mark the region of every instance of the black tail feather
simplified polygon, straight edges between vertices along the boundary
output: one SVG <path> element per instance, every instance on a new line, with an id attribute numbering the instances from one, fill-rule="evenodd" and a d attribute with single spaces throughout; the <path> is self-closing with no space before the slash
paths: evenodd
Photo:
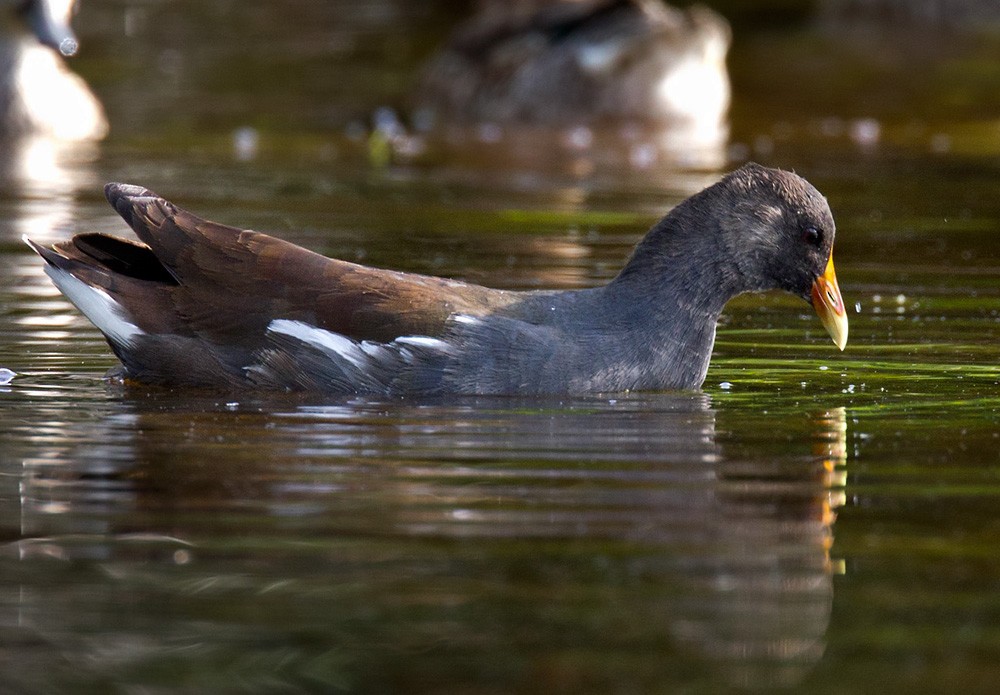
<path id="1" fill-rule="evenodd" d="M 82 253 L 113 272 L 141 280 L 177 285 L 178 281 L 160 261 L 148 246 L 131 242 L 126 240 L 99 233 L 77 234 L 72 240 L 73 245 Z"/>
<path id="2" fill-rule="evenodd" d="M 77 275 L 84 268 L 101 273 L 125 276 L 133 279 L 176 286 L 180 284 L 167 267 L 163 265 L 148 246 L 100 233 L 78 234 L 68 241 L 50 247 L 41 245 L 24 236 L 23 240 L 50 265 Z"/>
<path id="3" fill-rule="evenodd" d="M 26 235 L 21 238 L 24 242 L 50 265 L 56 267 L 62 267 L 67 259 L 50 247 L 40 245 L 29 238 Z"/>

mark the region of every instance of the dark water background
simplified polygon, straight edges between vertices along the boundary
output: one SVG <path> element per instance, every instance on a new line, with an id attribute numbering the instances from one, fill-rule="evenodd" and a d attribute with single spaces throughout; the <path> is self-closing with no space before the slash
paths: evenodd
<path id="1" fill-rule="evenodd" d="M 851 323 L 848 350 L 837 353 L 807 305 L 785 296 L 739 298 L 726 312 L 704 394 L 633 394 L 615 398 L 317 402 L 122 390 L 101 379 L 114 360 L 100 336 L 52 287 L 20 235 L 52 243 L 80 230 L 125 231 L 100 194 L 107 180 L 138 182 L 207 217 L 276 234 L 332 256 L 514 288 L 587 286 L 610 278 L 645 229 L 674 203 L 720 176 L 720 170 L 679 169 L 663 161 L 611 165 L 563 148 L 515 154 L 502 144 L 394 155 L 362 132 L 378 107 L 402 108 L 415 68 L 459 16 L 447 2 L 133 2 L 86 3 L 76 21 L 83 48 L 71 66 L 86 77 L 108 110 L 112 135 L 92 151 L 6 150 L 0 201 L 0 364 L 19 374 L 0 396 L 0 692 L 240 692 L 697 693 L 739 688 L 812 692 L 995 692 L 1000 676 L 1000 243 L 1000 39 L 996 33 L 819 20 L 802 7 L 780 15 L 734 10 L 736 38 L 729 62 L 735 90 L 726 168 L 748 158 L 802 172 L 828 196 L 838 222 L 837 268 Z"/>

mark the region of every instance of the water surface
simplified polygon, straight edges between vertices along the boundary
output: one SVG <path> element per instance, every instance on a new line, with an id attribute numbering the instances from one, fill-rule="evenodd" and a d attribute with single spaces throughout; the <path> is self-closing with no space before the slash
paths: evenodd
<path id="1" fill-rule="evenodd" d="M 334 400 L 122 389 L 101 378 L 115 361 L 97 332 L 54 290 L 20 236 L 51 242 L 82 230 L 125 231 L 99 191 L 106 179 L 140 182 L 206 217 L 271 232 L 336 257 L 514 288 L 589 286 L 612 277 L 634 243 L 658 216 L 721 172 L 656 163 L 590 161 L 578 152 L 530 157 L 487 143 L 458 154 L 381 155 L 359 130 L 378 106 L 400 107 L 408 78 L 452 16 L 444 4 L 306 3 L 278 16 L 269 3 L 120 3 L 86 5 L 78 20 L 83 48 L 73 66 L 88 78 L 108 109 L 113 135 L 95 150 L 7 149 L 0 205 L 0 365 L 18 373 L 0 392 L 0 651 L 4 688 L 13 692 L 716 692 L 726 688 L 815 692 L 991 692 L 1000 676 L 1000 556 L 997 551 L 1000 456 L 1000 283 L 995 38 L 906 33 L 893 43 L 853 28 L 801 23 L 738 27 L 731 62 L 735 91 L 729 158 L 795 168 L 827 194 L 838 222 L 836 265 L 852 323 L 848 350 L 836 352 L 809 306 L 790 296 L 741 297 L 726 310 L 704 392 L 552 399 Z"/>

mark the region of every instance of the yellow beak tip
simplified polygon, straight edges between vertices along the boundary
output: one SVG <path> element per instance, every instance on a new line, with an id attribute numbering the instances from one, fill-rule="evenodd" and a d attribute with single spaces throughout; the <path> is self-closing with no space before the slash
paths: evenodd
<path id="1" fill-rule="evenodd" d="M 837 281 L 831 254 L 824 274 L 814 282 L 812 290 L 812 302 L 822 324 L 829 334 L 835 345 L 842 351 L 846 348 L 848 337 L 848 322 L 844 305 Z"/>

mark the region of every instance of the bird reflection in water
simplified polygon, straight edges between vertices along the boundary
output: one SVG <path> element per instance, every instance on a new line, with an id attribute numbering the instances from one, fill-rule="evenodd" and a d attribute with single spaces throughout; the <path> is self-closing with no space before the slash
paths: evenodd
<path id="1" fill-rule="evenodd" d="M 732 684 L 743 687 L 796 685 L 822 657 L 833 600 L 832 577 L 839 565 L 830 557 L 836 508 L 843 504 L 844 465 L 846 461 L 846 414 L 843 407 L 821 413 L 813 419 L 813 452 L 796 460 L 726 460 L 717 468 L 718 484 L 703 520 L 707 551 L 693 558 L 681 582 L 687 587 L 670 630 L 679 641 L 719 662 Z"/>
<path id="2" fill-rule="evenodd" d="M 390 667 L 412 685 L 434 677 L 457 687 L 472 671 L 454 670 L 454 659 L 481 660 L 492 674 L 506 661 L 540 688 L 550 680 L 609 678 L 626 654 L 636 670 L 619 676 L 661 682 L 693 661 L 727 683 L 761 686 L 796 683 L 821 658 L 833 600 L 831 545 L 846 448 L 845 412 L 839 408 L 796 423 L 781 419 L 790 436 L 772 452 L 743 439 L 746 429 L 716 434 L 717 413 L 703 394 L 656 394 L 570 400 L 466 399 L 418 404 L 361 400 L 334 405 L 244 401 L 229 403 L 126 391 L 124 402 L 100 424 L 84 418 L 45 433 L 47 450 L 23 462 L 19 578 L 28 583 L 39 557 L 99 562 L 101 577 L 71 591 L 48 579 L 20 592 L 19 629 L 30 629 L 63 655 L 107 678 L 130 662 L 154 667 L 166 647 L 158 634 L 222 649 L 237 628 L 241 658 L 299 630 L 303 606 L 329 629 L 318 637 L 325 652 L 349 653 L 355 680 Z M 152 591 L 166 606 L 159 626 L 120 611 L 120 596 Z M 103 659 L 117 639 L 131 643 L 129 655 Z M 566 656 L 582 644 L 599 657 L 581 663 Z M 245 601 L 268 627 L 245 624 Z M 209 599 L 219 608 L 209 620 L 197 608 Z M 86 591 L 84 605 L 60 600 Z M 268 636 L 259 644 L 252 638 L 258 626 Z"/>

